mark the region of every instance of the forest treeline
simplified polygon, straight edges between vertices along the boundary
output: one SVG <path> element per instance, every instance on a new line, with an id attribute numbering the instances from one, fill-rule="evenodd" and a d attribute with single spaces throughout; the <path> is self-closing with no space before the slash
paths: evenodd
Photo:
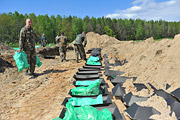
<path id="1" fill-rule="evenodd" d="M 19 33 L 21 29 L 25 24 L 26 17 L 27 18 L 31 18 L 33 23 L 32 22 L 32 26 L 34 30 L 39 37 L 39 41 L 42 34 L 43 33 L 45 33 L 49 43 L 55 42 L 55 38 L 60 32 L 64 32 L 67 37 L 72 41 L 75 39 L 76 35 L 82 32 L 82 31 L 87 32 L 93 32 L 101 34 L 99 35 L 106 34 L 115 37 L 119 40 L 142 40 L 150 37 L 154 37 L 154 39 L 168 38 L 172 38 L 176 34 L 180 33 L 180 21 L 178 22 L 169 22 L 162 20 L 156 21 L 152 21 L 154 20 L 149 21 L 138 19 L 112 19 L 103 17 L 99 18 L 91 17 L 91 18 L 87 16 L 83 18 L 79 18 L 75 16 L 62 16 L 58 15 L 56 16 L 40 15 L 36 16 L 34 13 L 28 14 L 22 15 L 24 14 L 19 14 L 16 10 L 14 13 L 8 12 L 10 13 L 1 13 L 0 16 L 0 41 L 7 44 L 12 43 L 18 43 L 19 37 Z"/>

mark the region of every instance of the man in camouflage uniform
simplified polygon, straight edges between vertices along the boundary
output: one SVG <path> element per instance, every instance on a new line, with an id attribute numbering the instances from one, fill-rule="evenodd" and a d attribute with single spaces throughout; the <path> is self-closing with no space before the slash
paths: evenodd
<path id="1" fill-rule="evenodd" d="M 60 36 L 56 39 L 56 41 L 59 45 L 59 52 L 61 60 L 62 63 L 64 59 L 65 62 L 66 60 L 66 55 L 67 47 L 66 49 L 67 45 L 68 39 L 66 36 L 65 37 L 63 31 Z"/>
<path id="2" fill-rule="evenodd" d="M 20 49 L 19 51 L 23 50 L 27 55 L 28 62 L 30 65 L 29 69 L 28 67 L 25 74 L 28 75 L 34 75 L 32 76 L 36 75 L 34 74 L 36 62 L 36 58 L 35 45 L 35 38 L 37 38 L 37 37 L 31 26 L 32 24 L 32 23 L 31 19 L 27 18 L 29 19 L 26 19 L 26 25 L 21 29 L 20 34 L 19 45 Z"/>
<path id="3" fill-rule="evenodd" d="M 86 56 L 84 48 L 86 46 L 87 42 L 86 36 L 85 32 L 82 32 L 82 34 L 77 35 L 76 39 L 74 41 L 74 45 L 75 49 L 76 59 L 77 63 L 79 63 L 78 58 L 79 60 L 79 53 L 81 58 L 82 59 L 86 60 Z M 84 41 L 84 45 L 82 44 Z"/>

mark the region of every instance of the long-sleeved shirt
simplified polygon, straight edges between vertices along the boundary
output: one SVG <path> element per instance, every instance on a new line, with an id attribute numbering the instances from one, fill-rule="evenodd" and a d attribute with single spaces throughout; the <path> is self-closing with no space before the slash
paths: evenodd
<path id="1" fill-rule="evenodd" d="M 34 31 L 30 26 L 30 28 L 26 28 L 26 26 L 25 26 L 21 29 L 20 33 L 19 44 L 20 49 L 25 50 L 23 51 L 35 50 L 35 40 L 37 37 Z"/>
<path id="2" fill-rule="evenodd" d="M 77 34 L 76 40 L 75 38 L 74 44 L 82 44 L 84 41 L 84 44 L 88 44 L 87 43 L 86 35 L 80 34 L 78 36 Z"/>

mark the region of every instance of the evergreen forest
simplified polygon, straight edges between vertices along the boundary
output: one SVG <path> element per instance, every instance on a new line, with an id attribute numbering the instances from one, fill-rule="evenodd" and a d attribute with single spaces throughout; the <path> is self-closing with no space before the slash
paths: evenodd
<path id="1" fill-rule="evenodd" d="M 99 18 L 91 17 L 91 18 L 87 16 L 83 18 L 80 18 L 76 16 L 63 16 L 59 15 L 55 16 L 41 15 L 36 16 L 34 13 L 24 15 L 19 13 L 16 10 L 13 14 L 12 12 L 6 13 L 1 13 L 0 16 L 0 41 L 7 44 L 13 44 L 18 43 L 19 39 L 19 34 L 22 27 L 25 26 L 25 21 L 28 17 L 32 19 L 32 27 L 37 35 L 39 39 L 36 41 L 39 42 L 41 37 L 42 33 L 45 33 L 46 37 L 47 37 L 48 43 L 55 43 L 55 38 L 60 32 L 64 32 L 67 37 L 72 41 L 75 39 L 76 35 L 82 33 L 82 31 L 86 32 L 94 32 L 100 34 L 100 35 L 105 34 L 116 38 L 121 41 L 135 40 L 143 40 L 150 37 L 154 37 L 154 39 L 171 38 L 173 38 L 176 34 L 180 33 L 180 20 L 178 23 L 177 21 L 171 22 L 166 21 L 162 20 L 154 21 L 153 20 L 149 21 L 138 19 L 114 19 L 103 17 Z"/>

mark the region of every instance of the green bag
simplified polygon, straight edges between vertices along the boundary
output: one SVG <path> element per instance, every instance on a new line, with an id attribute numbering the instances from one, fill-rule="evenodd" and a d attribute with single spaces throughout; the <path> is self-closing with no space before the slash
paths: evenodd
<path id="1" fill-rule="evenodd" d="M 76 81 L 76 84 L 74 85 L 79 85 L 86 86 L 97 83 L 98 82 L 100 82 L 100 79 L 98 79 L 94 81 Z"/>
<path id="2" fill-rule="evenodd" d="M 27 55 L 24 51 L 20 51 L 22 52 L 15 52 L 15 56 L 14 54 L 13 57 L 16 63 L 18 70 L 18 71 L 22 71 L 22 70 L 27 68 L 31 65 L 28 64 Z"/>
<path id="3" fill-rule="evenodd" d="M 19 50 L 19 48 L 12 48 L 15 50 Z"/>
<path id="4" fill-rule="evenodd" d="M 116 78 L 116 76 L 112 76 L 110 77 Z"/>
<path id="5" fill-rule="evenodd" d="M 79 95 L 86 96 L 99 95 L 100 93 L 100 88 L 99 90 L 100 85 L 100 81 L 94 84 L 92 84 L 87 87 L 77 87 L 72 89 L 71 91 L 72 95 Z"/>
<path id="6" fill-rule="evenodd" d="M 65 114 L 65 118 L 64 116 L 63 120 L 113 120 L 113 118 L 111 112 L 107 109 L 106 108 L 101 110 L 102 111 L 100 111 L 95 108 L 91 106 L 85 106 L 79 107 L 75 107 L 68 102 L 66 105 L 67 110 Z M 56 120 L 62 120 L 60 119 L 53 119 Z"/>
<path id="7" fill-rule="evenodd" d="M 103 104 L 103 98 L 101 93 L 96 99 L 88 98 L 80 98 L 72 97 L 67 101 L 70 103 L 74 106 L 81 106 L 90 105 Z"/>
<path id="8" fill-rule="evenodd" d="M 99 58 L 98 57 L 90 56 L 90 59 L 89 57 L 86 64 L 91 65 L 101 65 L 100 61 L 99 63 Z"/>
<path id="9" fill-rule="evenodd" d="M 27 54 L 23 51 L 19 52 L 15 52 L 15 55 L 14 53 L 13 57 L 16 63 L 18 70 L 18 71 L 22 71 L 22 70 L 27 68 L 31 66 L 28 64 Z M 36 64 L 39 68 L 42 64 L 42 63 L 36 53 Z"/>
<path id="10" fill-rule="evenodd" d="M 39 68 L 42 64 L 42 63 L 36 53 L 36 64 Z"/>

